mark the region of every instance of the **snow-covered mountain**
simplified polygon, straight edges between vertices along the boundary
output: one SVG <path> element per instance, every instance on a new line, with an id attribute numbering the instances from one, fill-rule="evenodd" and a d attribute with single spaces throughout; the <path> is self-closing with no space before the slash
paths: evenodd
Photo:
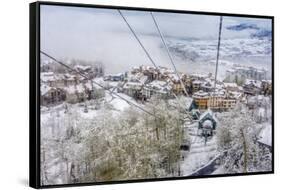
<path id="1" fill-rule="evenodd" d="M 220 57 L 223 59 L 232 58 L 246 58 L 267 56 L 271 56 L 271 40 L 267 39 L 257 38 L 239 38 L 237 39 L 222 39 L 221 44 L 220 53 Z M 169 40 L 168 44 L 170 51 L 174 53 L 175 56 L 179 57 L 184 60 L 197 61 L 210 59 L 214 59 L 216 57 L 217 47 L 217 40 L 192 40 L 188 41 L 180 40 Z M 266 35 L 266 31 L 265 34 L 256 34 L 260 36 Z"/>
<path id="2" fill-rule="evenodd" d="M 248 23 L 240 23 L 240 24 L 228 26 L 225 28 L 229 30 L 240 31 L 248 29 L 258 30 L 260 29 L 256 24 Z"/>

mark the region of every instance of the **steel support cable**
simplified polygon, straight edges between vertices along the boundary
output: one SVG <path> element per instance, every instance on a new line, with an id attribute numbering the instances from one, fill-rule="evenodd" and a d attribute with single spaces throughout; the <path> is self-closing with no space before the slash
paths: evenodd
<path id="1" fill-rule="evenodd" d="M 141 41 L 138 37 L 133 29 L 128 22 L 127 19 L 126 19 L 121 11 L 122 10 L 118 10 L 119 13 L 130 30 L 134 36 L 135 38 L 138 42 L 145 53 L 153 65 L 157 68 L 158 68 L 154 61 L 148 52 L 145 48 Z"/>
<path id="2" fill-rule="evenodd" d="M 216 88 L 217 78 L 218 66 L 219 58 L 220 46 L 221 36 L 222 24 L 223 18 L 221 15 L 220 17 L 219 29 L 218 40 L 217 48 L 216 63 L 215 78 L 214 91 Z"/>
<path id="3" fill-rule="evenodd" d="M 159 68 L 154 61 L 144 46 L 134 30 L 129 23 L 121 11 L 122 10 L 118 10 L 119 13 L 126 24 L 137 41 L 147 56 L 151 62 L 155 67 L 158 72 L 160 72 L 160 69 Z M 180 105 L 179 99 L 175 93 L 173 91 L 172 94 L 176 99 L 179 105 Z M 170 76 L 167 77 L 171 80 L 173 80 L 170 77 Z M 144 85 L 146 86 L 145 83 Z"/>
<path id="4" fill-rule="evenodd" d="M 152 12 L 150 12 L 151 15 L 153 20 L 158 32 L 163 44 L 164 44 L 164 46 L 166 50 L 171 63 L 172 63 L 174 70 L 176 73 L 178 77 L 183 88 L 184 92 L 186 95 L 187 97 L 188 95 L 188 94 L 185 87 L 184 83 L 183 83 L 179 74 L 174 63 L 172 56 L 170 53 L 169 49 L 164 39 L 164 37 L 160 29 L 154 16 Z"/>

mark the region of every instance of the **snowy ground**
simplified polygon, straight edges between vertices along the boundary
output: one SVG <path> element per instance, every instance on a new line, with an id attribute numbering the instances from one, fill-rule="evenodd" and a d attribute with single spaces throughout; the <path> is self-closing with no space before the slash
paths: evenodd
<path id="1" fill-rule="evenodd" d="M 122 99 L 123 98 L 127 100 L 134 104 L 138 105 L 139 106 L 143 106 L 140 104 L 131 97 L 125 94 L 115 92 L 117 95 L 110 93 L 107 92 L 104 98 L 99 101 L 101 105 L 103 105 L 108 104 L 110 108 L 109 109 L 113 110 L 114 114 L 117 115 L 120 111 L 124 111 L 125 109 L 130 107 L 130 104 L 126 101 Z M 99 109 L 95 109 L 94 102 L 94 100 L 89 100 L 91 101 L 86 101 L 85 103 L 67 104 L 68 108 L 69 109 L 76 110 L 80 116 L 81 115 L 84 118 L 91 118 L 95 116 L 96 116 L 99 111 Z M 64 109 L 65 103 L 62 103 L 62 104 L 55 106 L 47 108 L 48 107 L 41 107 L 41 122 L 45 122 L 47 119 L 55 114 L 56 116 L 63 117 L 64 115 L 65 107 Z M 84 112 L 85 106 L 86 103 L 88 110 L 87 114 Z M 119 96 L 123 97 L 122 98 L 118 97 Z"/>
<path id="2" fill-rule="evenodd" d="M 207 164 L 218 154 L 217 149 L 216 142 L 216 138 L 215 136 L 207 140 L 206 145 L 205 143 L 205 139 L 202 137 L 198 135 L 198 122 L 196 122 L 186 126 L 187 130 L 185 131 L 190 134 L 191 140 L 191 142 L 190 151 L 182 151 L 182 157 L 184 158 L 181 162 L 181 172 L 182 176 L 188 176 L 190 175 Z"/>

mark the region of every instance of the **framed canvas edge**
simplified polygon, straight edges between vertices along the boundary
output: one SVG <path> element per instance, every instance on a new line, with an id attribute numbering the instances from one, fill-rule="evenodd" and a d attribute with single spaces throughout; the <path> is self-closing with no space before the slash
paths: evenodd
<path id="1" fill-rule="evenodd" d="M 30 60 L 29 67 L 29 126 L 29 186 L 35 188 L 40 188 L 40 78 L 39 80 L 40 74 L 40 58 L 39 54 L 40 46 L 40 39 L 39 34 L 40 36 L 39 27 L 40 27 L 39 2 L 29 3 L 29 25 L 30 23 L 29 30 L 29 62 Z"/>
<path id="2" fill-rule="evenodd" d="M 29 82 L 29 186 L 37 189 L 46 188 L 73 187 L 81 186 L 100 185 L 148 182 L 154 182 L 175 180 L 198 179 L 224 177 L 232 177 L 256 175 L 273 174 L 275 173 L 274 166 L 275 159 L 274 136 L 274 16 L 264 15 L 240 14 L 232 13 L 212 12 L 168 9 L 147 8 L 141 7 L 128 7 L 124 6 L 102 5 L 93 4 L 73 3 L 59 2 L 37 1 L 29 4 Z M 82 183 L 61 184 L 47 185 L 41 185 L 40 176 L 40 5 L 61 6 L 93 8 L 118 9 L 128 10 L 145 11 L 191 14 L 220 16 L 241 17 L 252 18 L 271 19 L 272 25 L 272 103 L 272 170 L 270 171 L 253 172 L 245 173 L 221 174 L 197 176 L 171 177 L 163 178 L 136 179 L 130 180 L 111 181 Z"/>

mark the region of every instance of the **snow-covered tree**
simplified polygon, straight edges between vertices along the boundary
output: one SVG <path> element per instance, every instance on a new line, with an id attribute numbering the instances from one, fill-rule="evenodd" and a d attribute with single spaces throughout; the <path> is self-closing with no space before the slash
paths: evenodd
<path id="1" fill-rule="evenodd" d="M 82 118 L 83 108 L 80 113 L 74 105 L 70 105 L 67 112 L 62 111 L 58 114 L 54 114 L 41 126 L 46 130 L 42 136 L 44 143 L 42 143 L 41 163 L 44 168 L 42 171 L 43 184 L 88 182 L 152 178 L 172 176 L 179 176 L 180 144 L 182 143 L 183 123 L 180 112 L 177 108 L 170 108 L 167 102 L 153 98 L 145 105 L 145 109 L 154 114 L 152 115 L 143 112 L 137 108 L 132 106 L 125 110 L 117 113 L 115 109 L 108 104 L 103 104 L 96 114 L 91 118 Z M 53 135 L 49 129 L 54 129 Z"/>
<path id="2" fill-rule="evenodd" d="M 224 117 L 219 118 L 220 122 L 220 126 L 218 128 L 218 146 L 222 153 L 224 153 L 223 162 L 224 167 L 227 173 L 243 173 L 247 172 L 262 171 L 258 169 L 260 169 L 264 163 L 261 163 L 261 148 L 258 143 L 257 139 L 260 129 L 258 125 L 254 120 L 251 113 L 247 107 L 239 103 L 234 110 L 228 113 L 228 117 L 224 116 Z"/>

